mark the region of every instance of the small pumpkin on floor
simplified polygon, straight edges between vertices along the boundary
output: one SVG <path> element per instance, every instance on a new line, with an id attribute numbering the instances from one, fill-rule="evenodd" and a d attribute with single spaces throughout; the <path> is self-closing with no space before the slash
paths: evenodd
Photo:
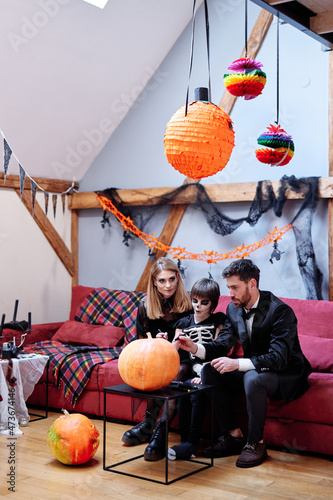
<path id="1" fill-rule="evenodd" d="M 174 379 L 178 372 L 180 363 L 180 359 L 177 349 L 168 341 L 162 338 L 152 338 L 148 331 L 148 339 L 139 339 L 131 342 L 124 348 L 119 357 L 118 364 L 119 373 L 124 382 L 134 388 L 145 391 L 153 391 L 167 386 Z"/>
<path id="2" fill-rule="evenodd" d="M 49 447 L 54 457 L 62 463 L 68 465 L 77 465 L 87 463 L 95 454 L 99 445 L 99 432 L 91 420 L 84 415 L 76 413 L 70 414 L 67 410 L 63 410 L 64 414 L 55 420 L 48 431 L 47 440 Z"/>

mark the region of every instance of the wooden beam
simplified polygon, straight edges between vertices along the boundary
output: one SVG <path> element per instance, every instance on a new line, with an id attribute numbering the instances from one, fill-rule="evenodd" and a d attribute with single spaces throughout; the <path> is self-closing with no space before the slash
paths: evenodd
<path id="1" fill-rule="evenodd" d="M 73 256 L 53 226 L 47 218 L 44 212 L 36 200 L 35 204 L 33 217 L 36 223 L 42 231 L 59 258 L 62 262 L 69 273 L 73 278 L 74 274 L 74 269 Z M 31 191 L 23 191 L 21 200 L 31 215 L 32 215 Z M 16 193 L 20 198 L 20 190 L 15 188 Z"/>
<path id="2" fill-rule="evenodd" d="M 329 155 L 328 153 L 329 161 L 329 175 L 333 176 L 333 51 L 330 51 L 329 56 L 329 78 L 328 101 L 329 120 L 328 127 Z M 329 300 L 332 301 L 333 299 L 333 199 L 328 199 L 328 252 L 329 274 Z"/>
<path id="3" fill-rule="evenodd" d="M 170 245 L 178 228 L 181 221 L 186 210 L 188 204 L 173 206 L 170 213 L 168 218 L 160 235 L 158 239 L 160 242 L 166 245 Z M 149 259 L 136 287 L 136 291 L 146 291 L 147 289 L 149 275 L 150 271 L 153 261 Z M 167 254 L 159 249 L 154 256 L 156 260 L 161 257 Z"/>
<path id="4" fill-rule="evenodd" d="M 333 51 L 329 51 L 329 68 L 328 103 L 328 133 L 329 149 L 328 153 L 329 165 L 329 175 L 333 177 Z"/>
<path id="5" fill-rule="evenodd" d="M 319 34 L 332 33 L 333 31 L 333 10 L 318 14 L 314 17 L 310 19 L 310 29 L 316 33 Z"/>
<path id="6" fill-rule="evenodd" d="M 71 251 L 73 259 L 73 266 L 72 287 L 79 285 L 78 284 L 78 262 L 79 250 L 78 246 L 79 230 L 79 214 L 78 210 L 72 210 L 71 225 Z"/>
<path id="7" fill-rule="evenodd" d="M 302 0 L 298 3 L 300 3 L 305 7 L 316 13 L 324 12 L 328 10 L 333 6 L 330 5 L 331 1 L 332 0 Z M 292 1 L 290 0 L 264 0 L 267 4 L 273 7 L 277 7 L 281 5 L 290 3 Z"/>
<path id="8" fill-rule="evenodd" d="M 171 245 L 172 241 L 187 208 L 188 204 L 180 204 L 173 206 L 168 217 L 161 233 L 158 239 L 162 243 L 168 246 Z M 148 259 L 147 263 L 143 272 L 136 287 L 136 291 L 141 291 L 146 292 L 147 289 L 149 276 L 151 267 L 153 263 L 152 259 Z M 155 255 L 155 259 L 159 258 L 166 255 L 166 252 L 158 250 Z M 195 183 L 199 182 L 191 179 L 187 177 L 183 184 Z"/>
<path id="9" fill-rule="evenodd" d="M 71 243 L 73 250 L 73 256 L 51 223 L 47 218 L 36 199 L 34 210 L 34 214 L 33 218 L 45 236 L 73 279 L 72 282 L 73 286 L 78 283 L 78 211 L 72 210 L 72 224 Z M 34 177 L 34 181 L 38 184 L 38 186 L 50 194 L 60 194 L 65 192 L 72 187 L 77 190 L 79 185 L 70 181 Z M 5 180 L 4 173 L 0 173 L 0 188 L 14 189 L 20 198 L 20 177 L 17 175 L 7 175 Z M 31 188 L 29 176 L 25 178 L 24 188 L 21 200 L 32 216 Z"/>
<path id="10" fill-rule="evenodd" d="M 316 0 L 300 0 L 302 1 L 298 3 L 300 3 L 305 7 L 306 7 L 315 12 L 319 9 L 320 9 L 320 7 L 316 2 L 316 6 L 315 3 Z M 264 0 L 268 5 L 276 7 L 280 5 L 291 3 L 292 0 Z"/>
<path id="11" fill-rule="evenodd" d="M 206 191 L 210 199 L 213 203 L 228 202 L 245 202 L 252 201 L 255 196 L 258 182 L 247 182 L 245 183 L 215 184 L 210 184 L 204 185 Z M 176 187 L 167 187 L 159 188 L 125 189 L 116 191 L 122 203 L 126 206 L 140 206 L 147 205 L 152 206 L 157 205 L 156 198 L 164 195 L 176 189 Z M 88 192 L 86 193 L 75 193 L 69 196 L 68 208 L 73 210 L 97 208 L 102 208 L 94 192 Z M 188 189 L 182 192 L 174 199 L 169 203 L 174 205 L 191 204 L 196 200 L 196 190 L 195 186 L 189 186 Z M 319 179 L 319 197 L 325 199 L 333 199 L 333 175 L 332 177 L 322 178 Z M 287 190 L 286 195 L 287 199 L 302 199 L 302 194 Z M 280 180 L 270 181 L 275 193 L 277 193 L 280 186 Z M 333 166 L 333 140 L 331 150 L 332 162 Z"/>
<path id="12" fill-rule="evenodd" d="M 291 1 L 289 0 L 265 0 L 268 5 L 274 6 L 279 5 L 284 3 L 288 3 Z"/>
<path id="13" fill-rule="evenodd" d="M 67 191 L 71 187 L 73 183 L 69 181 L 65 181 L 57 179 L 35 178 L 33 179 L 41 188 L 50 193 L 58 194 Z M 0 173 L 0 188 L 16 189 L 20 189 L 20 179 L 18 175 L 7 175 L 5 184 L 4 182 L 4 173 Z M 24 189 L 31 191 L 30 179 L 26 176 L 25 181 Z M 78 184 L 74 183 L 73 187 L 78 190 Z"/>
<path id="14" fill-rule="evenodd" d="M 262 9 L 259 15 L 251 33 L 250 37 L 248 41 L 248 54 L 247 54 L 249 58 L 255 59 L 259 51 L 266 36 L 273 19 L 273 15 L 266 10 Z M 224 109 L 227 114 L 230 114 L 236 101 L 237 97 L 233 96 L 229 92 L 225 91 L 220 101 L 219 106 Z M 241 57 L 245 57 L 245 47 L 242 52 Z"/>

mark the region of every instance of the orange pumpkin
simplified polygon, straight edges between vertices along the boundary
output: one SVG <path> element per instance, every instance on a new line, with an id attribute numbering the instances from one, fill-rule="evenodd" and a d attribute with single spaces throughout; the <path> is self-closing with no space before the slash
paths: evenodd
<path id="1" fill-rule="evenodd" d="M 139 339 L 131 342 L 124 348 L 119 357 L 118 364 L 119 372 L 124 382 L 130 386 L 140 390 L 153 391 L 167 386 L 175 377 L 178 372 L 180 361 L 178 352 L 172 344 L 163 338 L 151 338 L 150 333 L 147 339 Z"/>
<path id="2" fill-rule="evenodd" d="M 76 465 L 88 462 L 95 454 L 99 445 L 99 432 L 95 426 L 89 418 L 80 414 L 70 414 L 64 409 L 64 414 L 55 420 L 48 431 L 47 438 L 47 442 L 54 457 L 65 465 Z"/>

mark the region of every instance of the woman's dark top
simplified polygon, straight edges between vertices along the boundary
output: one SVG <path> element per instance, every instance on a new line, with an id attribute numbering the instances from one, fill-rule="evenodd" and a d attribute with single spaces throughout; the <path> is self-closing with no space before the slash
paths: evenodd
<path id="1" fill-rule="evenodd" d="M 172 342 L 175 333 L 174 324 L 181 318 L 191 313 L 192 309 L 188 310 L 183 313 L 179 313 L 171 312 L 173 305 L 173 300 L 172 299 L 162 299 L 162 309 L 163 317 L 156 319 L 151 319 L 147 317 L 146 303 L 146 299 L 142 300 L 139 305 L 136 323 L 137 335 L 138 338 L 147 338 L 146 332 L 151 332 L 152 337 L 156 337 L 157 333 L 162 332 L 168 332 L 168 341 Z"/>

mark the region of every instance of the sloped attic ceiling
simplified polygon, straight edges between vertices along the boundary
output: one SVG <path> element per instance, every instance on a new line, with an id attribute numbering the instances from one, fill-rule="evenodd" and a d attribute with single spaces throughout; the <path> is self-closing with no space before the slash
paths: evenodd
<path id="1" fill-rule="evenodd" d="M 26 171 L 33 176 L 79 181 L 91 164 L 188 23 L 192 17 L 193 0 L 110 0 L 103 10 L 80 0 L 1 0 L 0 5 L 0 36 L 1 40 L 0 61 L 1 68 L 0 91 L 0 127 L 15 155 Z M 9 174 L 18 174 L 18 165 L 15 159 L 10 162 Z"/>
<path id="2" fill-rule="evenodd" d="M 23 167 L 31 176 L 80 181 L 113 132 L 191 19 L 194 0 L 109 0 L 103 10 L 81 0 L 0 0 L 0 37 L 1 41 L 0 60 L 1 69 L 0 90 L 0 128 Z M 333 0 L 250 0 L 254 3 L 274 13 L 281 12 L 281 17 L 305 33 L 316 36 L 325 43 L 333 39 Z M 18 174 L 17 161 L 12 159 L 9 174 Z M 202 4 L 202 0 L 197 0 L 197 8 Z"/>

